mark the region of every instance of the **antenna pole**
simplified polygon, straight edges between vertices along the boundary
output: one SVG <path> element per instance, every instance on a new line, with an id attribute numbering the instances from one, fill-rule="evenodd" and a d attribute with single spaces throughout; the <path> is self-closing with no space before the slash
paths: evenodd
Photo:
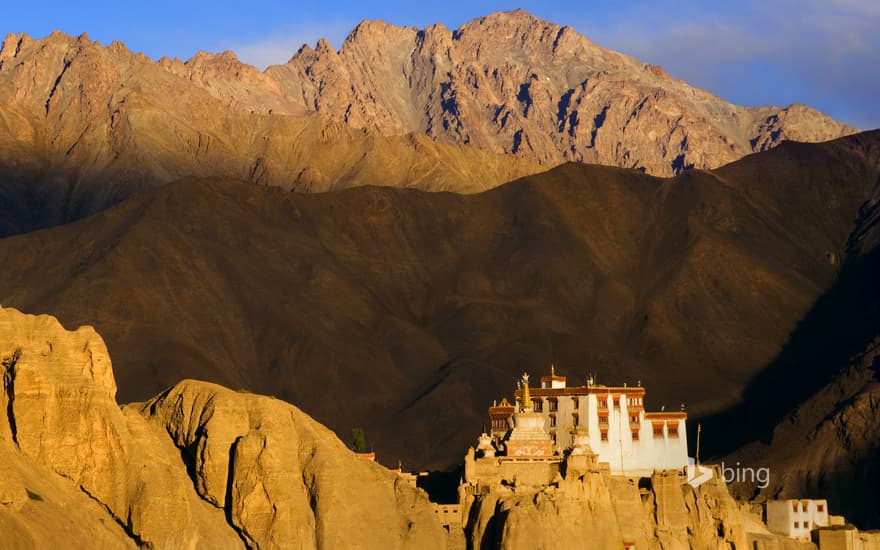
<path id="1" fill-rule="evenodd" d="M 623 439 L 622 435 L 623 431 L 622 422 L 622 412 L 623 410 L 621 406 L 618 410 L 618 429 L 620 454 L 621 464 L 621 475 L 625 477 L 624 460 Z M 613 404 L 612 409 L 613 411 Z"/>
<path id="2" fill-rule="evenodd" d="M 696 454 L 695 461 L 698 466 L 700 463 L 700 443 L 701 429 L 701 425 L 702 424 L 698 423 L 697 431 L 696 452 Z"/>

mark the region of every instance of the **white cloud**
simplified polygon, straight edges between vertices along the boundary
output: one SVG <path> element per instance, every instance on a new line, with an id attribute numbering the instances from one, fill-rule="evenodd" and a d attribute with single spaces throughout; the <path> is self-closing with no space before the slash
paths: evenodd
<path id="1" fill-rule="evenodd" d="M 729 99 L 749 104 L 804 102 L 825 109 L 831 115 L 863 128 L 880 127 L 880 110 L 875 99 L 880 93 L 880 32 L 880 0 L 743 0 L 734 6 L 717 4 L 710 11 L 695 0 L 685 0 L 672 9 L 638 6 L 635 12 L 621 12 L 610 26 L 595 28 L 587 21 L 575 26 L 602 45 L 631 54 L 645 61 L 662 65 L 674 75 Z"/>
<path id="2" fill-rule="evenodd" d="M 855 15 L 873 17 L 880 17 L 880 4 L 875 0 L 826 0 L 828 4 L 835 7 L 844 9 Z"/>
<path id="3" fill-rule="evenodd" d="M 255 66 L 262 70 L 270 65 L 286 63 L 300 48 L 304 43 L 313 47 L 320 38 L 325 38 L 337 49 L 345 37 L 355 25 L 349 22 L 335 21 L 334 22 L 308 23 L 274 31 L 266 37 L 253 42 L 238 44 L 229 44 L 225 47 L 235 52 L 241 61 Z"/>

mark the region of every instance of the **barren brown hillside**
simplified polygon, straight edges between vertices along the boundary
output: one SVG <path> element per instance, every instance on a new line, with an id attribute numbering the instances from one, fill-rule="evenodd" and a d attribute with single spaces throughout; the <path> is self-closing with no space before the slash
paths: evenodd
<path id="1" fill-rule="evenodd" d="M 686 403 L 693 416 L 734 405 L 749 380 L 777 357 L 802 318 L 835 281 L 860 207 L 875 194 L 880 166 L 880 134 L 873 132 L 818 145 L 788 143 L 714 172 L 697 171 L 666 180 L 623 169 L 572 164 L 480 194 L 464 195 L 369 187 L 322 194 L 299 194 L 223 180 L 183 180 L 71 225 L 0 240 L 0 303 L 35 312 L 52 312 L 68 325 L 91 323 L 103 334 L 116 361 L 121 400 L 143 399 L 188 376 L 276 395 L 293 402 L 343 435 L 362 424 L 383 461 L 416 467 L 443 466 L 456 462 L 485 419 L 486 405 L 512 390 L 515 373 L 545 369 L 551 360 L 577 384 L 590 369 L 609 382 L 643 382 L 652 406 Z"/>
<path id="2" fill-rule="evenodd" d="M 877 528 L 880 524 L 880 510 L 874 505 L 880 480 L 880 301 L 880 184 L 878 179 L 873 198 L 862 206 L 846 247 L 845 259 L 832 287 L 820 297 L 792 334 L 783 350 L 772 363 L 750 382 L 744 393 L 744 405 L 706 419 L 704 425 L 711 447 L 730 450 L 744 440 L 750 443 L 723 458 L 729 464 L 739 461 L 753 467 L 771 468 L 770 485 L 759 492 L 752 484 L 735 487 L 741 496 L 753 496 L 791 498 L 822 495 L 834 509 L 845 511 L 848 518 L 862 527 Z"/>

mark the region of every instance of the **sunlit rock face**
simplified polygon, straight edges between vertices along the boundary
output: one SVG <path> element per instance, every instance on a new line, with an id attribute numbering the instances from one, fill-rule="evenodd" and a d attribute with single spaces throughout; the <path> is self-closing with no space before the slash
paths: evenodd
<path id="1" fill-rule="evenodd" d="M 32 524 L 45 516 L 46 507 L 85 500 L 77 533 L 91 534 L 111 547 L 138 545 L 160 548 L 234 548 L 247 547 L 346 548 L 443 548 L 445 538 L 424 495 L 391 472 L 350 452 L 332 433 L 289 404 L 200 382 L 184 381 L 148 403 L 119 407 L 115 401 L 115 381 L 104 342 L 90 326 L 67 332 L 52 316 L 29 316 L 8 308 L 0 308 L 0 354 L 3 360 L 3 389 L 0 399 L 6 414 L 0 422 L 0 456 L 4 474 L 0 489 L 0 526 L 9 525 L 13 543 L 42 545 L 56 539 L 63 521 L 37 528 Z M 33 470 L 48 472 L 51 483 L 32 484 Z M 39 508 L 31 520 L 27 506 Z M 45 496 L 30 489 L 39 487 Z"/>
<path id="2" fill-rule="evenodd" d="M 289 102 L 356 127 L 392 136 L 414 131 L 445 141 L 460 143 L 492 151 L 509 153 L 548 165 L 570 160 L 642 169 L 654 175 L 670 175 L 689 168 L 715 168 L 750 153 L 766 150 L 786 140 L 824 141 L 857 131 L 805 105 L 748 108 L 734 105 L 670 76 L 661 68 L 599 46 L 569 27 L 545 21 L 519 10 L 480 17 L 453 31 L 439 24 L 422 29 L 399 27 L 380 21 L 365 21 L 355 28 L 336 52 L 325 40 L 314 49 L 305 45 L 287 64 L 270 67 L 265 73 L 276 82 L 279 93 L 275 102 L 281 109 Z M 237 78 L 229 73 L 206 88 L 221 96 Z"/>
<path id="3" fill-rule="evenodd" d="M 366 185 L 383 185 L 441 191 L 478 192 L 542 169 L 532 162 L 458 145 L 438 143 L 422 135 L 383 137 L 323 117 L 272 107 L 274 84 L 251 67 L 233 70 L 228 67 L 241 64 L 227 54 L 212 64 L 203 53 L 183 68 L 181 62 L 154 62 L 116 42 L 106 47 L 83 35 L 76 38 L 57 31 L 43 40 L 10 33 L 0 48 L 0 153 L 0 202 L 5 206 L 0 222 L 0 237 L 55 225 L 90 215 L 132 196 L 187 176 L 230 177 L 289 190 L 316 192 Z M 266 103 L 259 108 L 246 106 L 214 88 L 202 88 L 222 81 L 219 72 L 238 81 L 230 86 L 252 101 Z"/>

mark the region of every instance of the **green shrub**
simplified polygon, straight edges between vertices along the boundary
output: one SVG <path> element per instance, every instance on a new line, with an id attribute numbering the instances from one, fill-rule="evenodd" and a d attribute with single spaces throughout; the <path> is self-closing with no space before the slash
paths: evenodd
<path id="1" fill-rule="evenodd" d="M 368 452 L 365 435 L 363 428 L 352 428 L 352 448 L 354 452 L 359 453 L 364 453 Z"/>

